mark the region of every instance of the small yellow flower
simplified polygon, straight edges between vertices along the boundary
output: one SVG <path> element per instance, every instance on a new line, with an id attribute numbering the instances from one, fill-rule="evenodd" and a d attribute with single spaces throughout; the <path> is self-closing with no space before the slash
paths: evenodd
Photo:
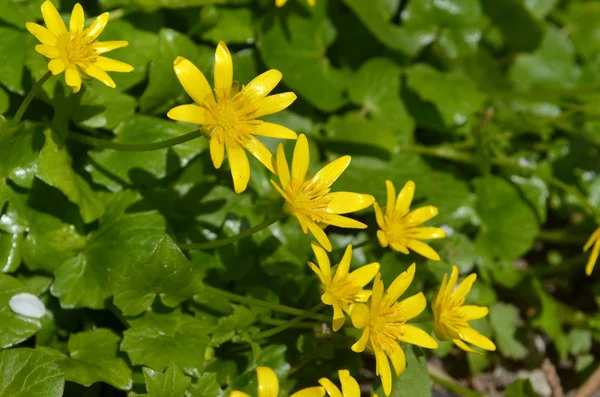
<path id="1" fill-rule="evenodd" d="M 414 196 L 415 186 L 413 181 L 407 182 L 396 198 L 395 189 L 393 184 L 389 179 L 386 183 L 387 191 L 387 205 L 383 211 L 377 203 L 374 204 L 377 223 L 381 230 L 377 231 L 377 236 L 382 247 L 390 246 L 395 251 L 408 254 L 410 249 L 431 260 L 440 260 L 439 256 L 429 245 L 419 240 L 428 239 L 437 239 L 447 237 L 443 229 L 434 227 L 417 227 L 438 214 L 437 207 L 427 206 L 410 211 L 410 205 Z"/>
<path id="2" fill-rule="evenodd" d="M 202 125 L 210 138 L 210 154 L 215 168 L 220 168 L 223 162 L 226 149 L 235 190 L 239 194 L 246 189 L 250 176 L 250 168 L 247 156 L 243 149 L 245 148 L 273 173 L 272 154 L 255 136 L 260 136 L 287 139 L 296 139 L 296 133 L 285 127 L 255 119 L 263 116 L 279 112 L 295 102 L 296 94 L 289 92 L 267 96 L 281 80 L 282 74 L 278 70 L 272 69 L 256 77 L 240 91 L 233 90 L 233 71 L 232 58 L 228 49 L 224 42 L 219 42 L 215 55 L 214 80 L 214 93 L 202 72 L 186 58 L 178 57 L 174 62 L 174 70 L 182 86 L 195 103 L 177 106 L 168 112 L 168 117 L 175 120 Z"/>
<path id="3" fill-rule="evenodd" d="M 375 201 L 372 195 L 347 192 L 336 192 L 330 193 L 330 187 L 346 169 L 351 160 L 351 156 L 344 156 L 335 160 L 321 169 L 310 179 L 306 180 L 309 162 L 309 152 L 308 141 L 302 133 L 297 140 L 293 156 L 291 175 L 282 145 L 280 144 L 276 155 L 275 172 L 279 178 L 281 186 L 277 185 L 272 179 L 271 182 L 285 199 L 284 212 L 296 216 L 305 234 L 309 230 L 320 244 L 328 251 L 332 250 L 331 243 L 320 225 L 332 225 L 344 228 L 354 228 L 363 229 L 367 227 L 364 223 L 339 215 L 358 211 L 368 207 Z"/>
<path id="4" fill-rule="evenodd" d="M 278 397 L 279 391 L 279 384 L 277 376 L 271 368 L 264 366 L 260 366 L 256 368 L 258 380 L 258 397 Z M 318 386 L 301 389 L 288 397 L 323 397 L 325 394 L 325 388 Z M 241 391 L 235 390 L 231 392 L 230 397 L 250 397 L 249 395 Z"/>
<path id="5" fill-rule="evenodd" d="M 288 0 L 275 0 L 276 5 L 277 7 L 281 7 L 285 5 L 286 4 Z M 315 0 L 306 0 L 308 4 L 312 7 L 314 7 L 315 3 Z"/>
<path id="6" fill-rule="evenodd" d="M 335 332 L 343 326 L 345 319 L 344 312 L 349 313 L 350 305 L 355 303 L 366 302 L 371 295 L 371 291 L 363 289 L 375 276 L 378 272 L 380 267 L 379 263 L 372 263 L 364 266 L 348 274 L 352 255 L 352 245 L 348 245 L 342 258 L 333 276 L 329 259 L 327 254 L 321 246 L 313 242 L 311 245 L 318 262 L 319 268 L 313 262 L 307 262 L 312 270 L 317 274 L 321 281 L 324 292 L 321 297 L 323 303 L 332 306 L 334 310 L 333 317 L 332 327 Z"/>
<path id="7" fill-rule="evenodd" d="M 361 397 L 360 387 L 358 383 L 350 374 L 349 370 L 339 370 L 338 372 L 342 389 L 341 391 L 336 385 L 327 378 L 323 378 L 319 379 L 319 382 L 323 388 L 327 391 L 327 394 L 331 397 Z"/>
<path id="8" fill-rule="evenodd" d="M 59 13 L 52 3 L 48 0 L 41 5 L 42 14 L 46 27 L 30 22 L 26 24 L 27 30 L 37 38 L 42 44 L 35 46 L 36 51 L 49 59 L 48 69 L 55 75 L 65 72 L 66 83 L 77 93 L 80 89 L 83 78 L 95 78 L 110 87 L 115 88 L 115 83 L 106 72 L 131 72 L 134 68 L 128 64 L 101 56 L 105 53 L 128 45 L 127 41 L 94 42 L 104 29 L 109 19 L 109 13 L 102 13 L 88 28 L 84 29 L 84 12 L 82 6 L 78 3 L 73 7 L 68 30 Z"/>
<path id="9" fill-rule="evenodd" d="M 467 277 L 455 288 L 458 278 L 458 270 L 457 266 L 452 266 L 452 270 L 450 278 L 445 274 L 439 291 L 432 304 L 432 308 L 434 315 L 434 325 L 436 336 L 442 340 L 451 340 L 462 349 L 468 352 L 478 353 L 470 347 L 464 341 L 486 350 L 493 351 L 497 349 L 494 343 L 474 329 L 469 325 L 468 321 L 483 318 L 488 314 L 488 308 L 479 306 L 469 305 L 464 305 L 465 297 L 471 289 L 473 284 L 476 279 L 476 274 L 472 274 Z"/>
<path id="10" fill-rule="evenodd" d="M 351 347 L 354 352 L 363 352 L 368 345 L 373 350 L 376 360 L 376 372 L 381 378 L 385 395 L 389 396 L 392 386 L 392 377 L 388 357 L 391 361 L 397 377 L 403 373 L 406 367 L 406 357 L 398 342 L 403 342 L 433 349 L 438 347 L 437 343 L 429 334 L 417 327 L 406 323 L 408 321 L 422 313 L 426 306 L 426 299 L 422 291 L 397 303 L 398 298 L 406 291 L 414 278 L 416 266 L 412 264 L 409 269 L 398 276 L 384 295 L 384 287 L 380 274 L 376 276 L 369 305 L 357 304 L 352 307 L 350 315 L 354 326 L 364 330 L 360 339 Z"/>
<path id="11" fill-rule="evenodd" d="M 600 251 L 600 228 L 597 228 L 592 234 L 586 243 L 583 249 L 584 252 L 587 252 L 588 249 L 593 246 L 590 256 L 586 265 L 586 270 L 585 268 L 586 275 L 590 276 L 592 272 L 599 255 Z"/>

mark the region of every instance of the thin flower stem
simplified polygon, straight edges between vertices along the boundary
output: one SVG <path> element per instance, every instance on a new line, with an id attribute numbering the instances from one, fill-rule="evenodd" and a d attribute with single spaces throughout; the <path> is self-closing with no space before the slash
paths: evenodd
<path id="1" fill-rule="evenodd" d="M 558 244 L 571 245 L 575 245 L 577 246 L 582 245 L 587 241 L 588 236 L 574 234 L 566 230 L 560 229 L 554 229 L 550 230 L 546 229 L 539 232 L 537 239 L 543 241 Z"/>
<path id="2" fill-rule="evenodd" d="M 435 383 L 459 395 L 467 397 L 485 397 L 484 395 L 477 392 L 450 380 L 445 379 L 432 374 L 430 374 L 430 379 Z"/>
<path id="3" fill-rule="evenodd" d="M 260 320 L 263 324 L 275 326 L 283 325 L 288 323 L 288 321 L 286 320 L 269 318 L 265 318 Z M 314 325 L 314 322 L 301 322 L 293 325 L 292 328 L 312 329 Z"/>
<path id="4" fill-rule="evenodd" d="M 213 287 L 206 285 L 204 287 L 206 291 L 212 294 L 229 300 L 248 305 L 260 307 L 279 312 L 312 319 L 323 322 L 330 322 L 330 317 L 304 310 L 298 309 L 283 305 L 273 303 L 249 297 L 239 295 Z"/>
<path id="5" fill-rule="evenodd" d="M 173 138 L 167 139 L 162 141 L 144 144 L 131 144 L 118 142 L 111 140 L 95 138 L 90 136 L 80 134 L 73 132 L 69 133 L 68 138 L 74 141 L 99 148 L 106 148 L 124 151 L 133 151 L 137 152 L 146 151 L 152 151 L 167 148 L 193 140 L 203 135 L 202 129 L 198 129 L 186 134 Z"/>
<path id="6" fill-rule="evenodd" d="M 261 223 L 242 232 L 233 236 L 224 239 L 216 240 L 211 241 L 203 243 L 178 244 L 181 249 L 188 250 L 199 250 L 216 248 L 231 244 L 232 243 L 250 236 L 259 231 L 266 228 L 284 218 L 288 214 L 282 213 L 266 220 Z"/>
<path id="7" fill-rule="evenodd" d="M 416 319 L 413 319 L 409 322 L 414 323 L 425 323 L 434 321 L 432 316 L 424 316 L 424 317 Z"/>
<path id="8" fill-rule="evenodd" d="M 35 83 L 33 87 L 30 90 L 17 110 L 13 119 L 13 122 L 16 124 L 20 123 L 22 117 L 35 96 L 43 85 L 53 74 L 49 71 L 43 75 L 41 79 Z"/>
<path id="9" fill-rule="evenodd" d="M 302 320 L 306 318 L 306 314 L 298 316 L 297 317 L 283 324 L 268 330 L 251 335 L 251 339 L 254 341 L 258 341 L 275 335 L 286 330 L 291 327 L 302 322 Z M 311 309 L 306 313 L 315 313 L 325 306 L 322 304 L 318 304 Z"/>

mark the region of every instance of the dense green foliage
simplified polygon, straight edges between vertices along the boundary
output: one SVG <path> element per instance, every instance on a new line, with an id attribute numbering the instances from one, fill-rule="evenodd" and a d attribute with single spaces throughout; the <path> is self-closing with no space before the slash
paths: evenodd
<path id="1" fill-rule="evenodd" d="M 408 369 L 394 384 L 393 397 L 431 395 L 426 359 L 437 354 L 455 380 L 503 367 L 511 371 L 539 368 L 545 356 L 558 366 L 565 391 L 579 386 L 595 368 L 600 332 L 598 273 L 586 278 L 583 244 L 598 224 L 600 212 L 600 122 L 600 4 L 591 0 L 317 0 L 314 9 L 301 0 L 276 8 L 272 0 L 82 0 L 88 17 L 112 10 L 112 18 L 100 39 L 129 41 L 129 46 L 110 55 L 135 67 L 135 72 L 113 75 L 117 89 L 86 80 L 79 94 L 73 96 L 62 75 L 48 80 L 18 126 L 10 122 L 26 93 L 47 71 L 47 61 L 34 50 L 36 39 L 25 30 L 25 22 L 41 20 L 40 0 L 0 0 L 0 243 L 0 397 L 109 396 L 222 397 L 235 388 L 256 395 L 255 366 L 268 365 L 279 375 L 282 394 L 315 384 L 320 377 L 335 378 L 338 369 L 347 368 L 367 390 L 380 388 L 372 357 L 349 350 L 360 333 L 348 326 L 334 334 L 328 323 L 305 319 L 274 335 L 252 336 L 282 325 L 294 316 L 218 296 L 211 287 L 307 311 L 320 302 L 319 281 L 306 263 L 313 258 L 308 237 L 290 217 L 232 245 L 207 251 L 183 250 L 177 246 L 231 236 L 280 213 L 284 201 L 268 181 L 274 177 L 252 157 L 252 176 L 247 192 L 235 194 L 228 169 L 215 170 L 209 158 L 207 139 L 199 138 L 174 147 L 147 152 L 130 152 L 94 147 L 67 139 L 74 132 L 125 143 L 150 143 L 192 132 L 196 127 L 167 120 L 166 111 L 189 100 L 173 73 L 173 59 L 183 55 L 211 77 L 216 43 L 225 41 L 233 53 L 234 77 L 242 85 L 271 67 L 284 73 L 278 91 L 294 91 L 299 98 L 287 111 L 265 118 L 307 135 L 311 146 L 311 171 L 342 155 L 352 155 L 352 164 L 334 185 L 336 190 L 369 193 L 385 206 L 385 179 L 400 187 L 408 180 L 416 181 L 416 206 L 435 205 L 441 214 L 431 224 L 444 225 L 450 236 L 431 243 L 442 259 L 435 263 L 415 254 L 405 255 L 371 244 L 354 251 L 352 267 L 378 261 L 386 285 L 415 261 L 418 269 L 410 292 L 423 291 L 430 302 L 452 263 L 465 275 L 476 271 L 479 276 L 467 301 L 490 308 L 489 316 L 472 324 L 496 343 L 497 352 L 467 355 L 447 341 L 434 351 L 407 348 Z M 355 216 L 370 226 L 364 231 L 327 228 L 338 261 L 345 245 L 373 239 L 378 228 L 371 208 Z M 48 310 L 40 320 L 15 314 L 7 302 L 20 291 L 38 295 Z M 520 380 L 505 391 L 512 396 L 535 396 L 529 384 Z M 53 1 L 65 16 L 73 8 L 74 0 Z M 273 153 L 279 140 L 264 141 Z"/>

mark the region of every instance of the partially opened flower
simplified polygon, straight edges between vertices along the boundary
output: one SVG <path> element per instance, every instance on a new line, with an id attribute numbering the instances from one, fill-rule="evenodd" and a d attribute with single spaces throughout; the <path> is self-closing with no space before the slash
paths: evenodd
<path id="1" fill-rule="evenodd" d="M 276 5 L 277 7 L 281 7 L 285 5 L 286 4 L 288 0 L 275 0 Z M 308 4 L 312 7 L 314 7 L 315 3 L 315 0 L 306 0 Z"/>
<path id="2" fill-rule="evenodd" d="M 342 388 L 341 390 L 332 382 L 328 378 L 323 378 L 319 379 L 319 382 L 326 391 L 329 397 L 361 397 L 360 387 L 358 383 L 350 374 L 349 370 L 339 370 L 338 372 Z"/>
<path id="3" fill-rule="evenodd" d="M 317 274 L 321 281 L 322 285 L 323 293 L 321 297 L 323 303 L 332 306 L 334 311 L 333 316 L 332 328 L 335 332 L 342 327 L 345 321 L 345 317 L 344 312 L 349 312 L 350 305 L 357 303 L 366 302 L 371 295 L 371 291 L 363 289 L 375 276 L 378 272 L 380 267 L 379 263 L 373 263 L 360 267 L 349 274 L 349 270 L 352 254 L 352 245 L 348 245 L 342 258 L 333 275 L 328 256 L 324 249 L 319 245 L 313 242 L 311 245 L 317 259 L 318 267 L 313 262 L 307 262 L 312 270 Z"/>
<path id="4" fill-rule="evenodd" d="M 258 384 L 257 397 L 278 397 L 279 393 L 279 384 L 277 376 L 271 368 L 264 366 L 260 366 L 256 368 L 258 380 Z M 325 389 L 319 386 L 302 389 L 290 395 L 289 397 L 323 397 L 325 394 Z M 250 397 L 248 394 L 237 390 L 231 392 L 230 397 Z"/>
<path id="5" fill-rule="evenodd" d="M 585 271 L 588 276 L 592 273 L 594 267 L 599 255 L 600 251 L 600 228 L 597 228 L 592 234 L 586 243 L 583 249 L 584 252 L 587 252 L 588 249 L 593 246 L 590 256 L 587 262 Z"/>
<path id="6" fill-rule="evenodd" d="M 381 229 L 376 233 L 380 243 L 384 247 L 390 246 L 395 251 L 408 254 L 410 249 L 429 259 L 436 260 L 440 259 L 439 255 L 428 245 L 420 240 L 445 238 L 446 234 L 443 229 L 435 227 L 422 227 L 421 224 L 436 216 L 438 212 L 437 207 L 427 206 L 410 211 L 410 206 L 414 195 L 415 185 L 413 181 L 408 181 L 400 192 L 397 197 L 393 183 L 389 179 L 386 183 L 387 191 L 387 206 L 382 210 L 378 204 L 374 204 L 377 223 Z"/>
<path id="7" fill-rule="evenodd" d="M 376 372 L 381 378 L 385 395 L 387 396 L 391 393 L 392 383 L 392 377 L 389 360 L 391 360 L 396 376 L 400 376 L 406 368 L 406 357 L 398 342 L 403 342 L 427 348 L 437 348 L 438 344 L 429 334 L 417 327 L 406 323 L 422 313 L 426 306 L 426 299 L 422 292 L 418 293 L 399 302 L 397 300 L 409 287 L 414 277 L 416 266 L 412 264 L 409 269 L 398 276 L 384 295 L 384 287 L 380 274 L 377 275 L 373 284 L 372 294 L 369 304 L 356 304 L 352 308 L 350 313 L 354 327 L 364 330 L 361 337 L 352 347 L 352 351 L 361 352 L 368 346 L 374 352 L 376 360 Z"/>
<path id="8" fill-rule="evenodd" d="M 82 82 L 82 78 L 95 78 L 113 89 L 116 85 L 113 80 L 106 72 L 131 72 L 134 68 L 130 65 L 101 55 L 105 53 L 128 45 L 128 41 L 117 41 L 95 42 L 107 24 L 109 17 L 109 13 L 102 13 L 88 28 L 84 28 L 84 12 L 82 6 L 76 3 L 72 11 L 68 29 L 54 5 L 48 0 L 41 5 L 42 14 L 46 27 L 30 22 L 26 24 L 27 30 L 37 38 L 42 44 L 35 46 L 36 51 L 49 59 L 48 68 L 54 76 L 64 72 L 67 85 L 71 87 L 75 93 L 79 92 Z"/>
<path id="9" fill-rule="evenodd" d="M 279 146 L 276 156 L 275 172 L 279 178 L 281 186 L 277 185 L 272 179 L 271 182 L 285 199 L 284 211 L 298 219 L 304 233 L 310 231 L 319 243 L 328 251 L 332 250 L 331 244 L 321 225 L 325 226 L 330 225 L 346 228 L 354 228 L 363 229 L 368 226 L 363 223 L 341 215 L 361 210 L 373 204 L 374 199 L 372 195 L 348 192 L 330 192 L 331 186 L 345 170 L 351 161 L 351 156 L 344 156 L 335 160 L 324 167 L 311 178 L 306 180 L 309 162 L 309 152 L 308 141 L 302 133 L 296 143 L 292 163 L 291 174 L 282 145 Z"/>
<path id="10" fill-rule="evenodd" d="M 296 94 L 289 92 L 267 96 L 281 80 L 282 74 L 278 70 L 272 69 L 255 78 L 238 92 L 233 86 L 233 71 L 232 58 L 228 49 L 224 42 L 219 42 L 215 55 L 214 80 L 214 93 L 202 72 L 186 58 L 178 57 L 174 62 L 174 70 L 182 86 L 195 103 L 177 106 L 169 111 L 167 116 L 172 119 L 202 125 L 210 140 L 210 154 L 215 168 L 220 168 L 227 153 L 235 190 L 239 194 L 246 189 L 250 176 L 250 166 L 244 148 L 253 155 L 268 169 L 273 172 L 271 152 L 255 136 L 260 136 L 285 139 L 296 139 L 296 133 L 285 127 L 256 119 L 263 116 L 276 113 L 288 107 L 296 98 Z"/>
<path id="11" fill-rule="evenodd" d="M 496 347 L 493 342 L 470 326 L 468 322 L 474 320 L 484 317 L 488 314 L 488 308 L 479 306 L 469 305 L 464 305 L 465 298 L 476 279 L 476 274 L 472 274 L 467 277 L 456 287 L 458 276 L 458 268 L 452 265 L 452 270 L 450 278 L 445 274 L 439 291 L 432 304 L 432 308 L 434 315 L 434 325 L 436 336 L 442 340 L 451 340 L 462 349 L 468 352 L 477 352 L 470 347 L 464 342 L 467 342 L 486 350 L 494 351 Z"/>

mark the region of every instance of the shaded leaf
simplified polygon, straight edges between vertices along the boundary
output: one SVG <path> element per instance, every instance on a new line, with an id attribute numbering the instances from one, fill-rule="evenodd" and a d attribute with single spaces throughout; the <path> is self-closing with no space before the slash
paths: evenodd
<path id="1" fill-rule="evenodd" d="M 176 365 L 170 364 L 164 373 L 147 368 L 143 368 L 145 382 L 149 397 L 183 397 L 187 388 L 191 384 L 191 379 L 185 376 Z"/>
<path id="2" fill-rule="evenodd" d="M 24 348 L 5 350 L 0 352 L 0 397 L 61 397 L 63 393 L 65 381 L 64 377 L 60 369 L 54 360 L 43 354 L 32 349 Z"/>

